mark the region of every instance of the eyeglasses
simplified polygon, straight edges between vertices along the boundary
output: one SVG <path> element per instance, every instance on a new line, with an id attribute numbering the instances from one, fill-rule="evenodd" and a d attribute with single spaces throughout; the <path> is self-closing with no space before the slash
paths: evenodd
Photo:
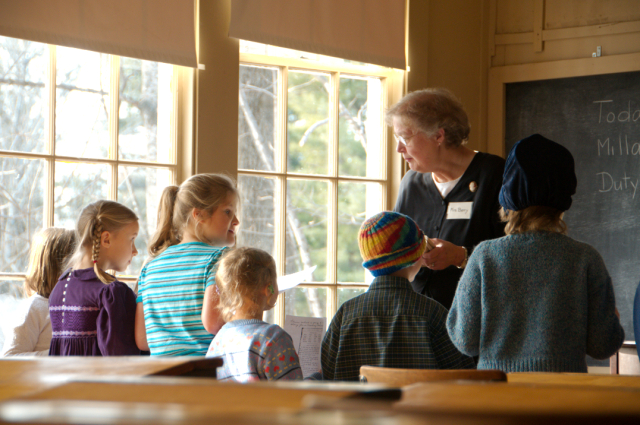
<path id="1" fill-rule="evenodd" d="M 406 147 L 410 146 L 410 140 L 414 137 L 420 133 L 418 132 L 406 137 L 401 136 L 394 133 L 394 136 L 397 142 L 397 143 L 402 144 Z"/>

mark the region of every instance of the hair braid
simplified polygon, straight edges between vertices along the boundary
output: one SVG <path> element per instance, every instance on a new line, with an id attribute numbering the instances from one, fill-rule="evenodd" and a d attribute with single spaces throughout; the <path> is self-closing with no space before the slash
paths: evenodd
<path id="1" fill-rule="evenodd" d="M 125 206 L 114 201 L 100 200 L 86 206 L 81 212 L 76 225 L 76 233 L 78 237 L 78 246 L 73 256 L 69 259 L 67 268 L 76 268 L 82 263 L 85 256 L 89 256 L 93 262 L 93 268 L 99 280 L 106 284 L 115 280 L 115 277 L 108 274 L 99 267 L 101 240 L 103 232 L 115 233 L 127 225 L 133 222 L 137 222 L 138 218 L 134 212 Z M 102 259 L 106 260 L 103 254 Z"/>
<path id="2" fill-rule="evenodd" d="M 101 242 L 102 226 L 101 222 L 96 218 L 94 225 L 93 239 L 92 250 L 92 259 L 94 264 L 96 264 L 99 257 L 100 243 Z"/>

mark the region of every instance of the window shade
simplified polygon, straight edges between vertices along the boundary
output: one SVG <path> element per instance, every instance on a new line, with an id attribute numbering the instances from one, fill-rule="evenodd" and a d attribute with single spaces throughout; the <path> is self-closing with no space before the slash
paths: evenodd
<path id="1" fill-rule="evenodd" d="M 197 67 L 195 31 L 195 0 L 0 0 L 0 35 L 16 38 L 147 60 L 193 67 Z"/>
<path id="2" fill-rule="evenodd" d="M 406 68 L 405 47 L 405 0 L 232 0 L 231 21 L 229 35 L 236 38 L 363 62 L 402 69 Z"/>

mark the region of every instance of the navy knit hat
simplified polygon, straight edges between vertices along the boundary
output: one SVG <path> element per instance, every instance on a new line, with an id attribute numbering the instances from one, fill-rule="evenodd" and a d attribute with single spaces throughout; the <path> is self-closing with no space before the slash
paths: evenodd
<path id="1" fill-rule="evenodd" d="M 502 186 L 499 196 L 499 202 L 506 210 L 519 211 L 531 206 L 543 206 L 552 207 L 562 211 L 568 210 L 572 203 L 571 197 L 575 194 L 577 185 L 573 156 L 566 148 L 538 134 L 535 134 L 517 142 L 511 150 L 506 160 Z"/>

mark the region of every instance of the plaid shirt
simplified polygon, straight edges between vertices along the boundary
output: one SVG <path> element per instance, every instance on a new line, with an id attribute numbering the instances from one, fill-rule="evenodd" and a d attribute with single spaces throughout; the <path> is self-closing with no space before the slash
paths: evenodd
<path id="1" fill-rule="evenodd" d="M 359 370 L 362 365 L 401 368 L 430 369 L 462 369 L 475 368 L 473 360 L 459 352 L 452 343 L 446 329 L 447 310 L 436 301 L 414 292 L 407 279 L 389 276 L 376 277 L 367 292 L 343 304 L 334 317 L 323 340 L 321 357 L 323 378 L 327 380 L 353 381 L 359 379 Z"/>

